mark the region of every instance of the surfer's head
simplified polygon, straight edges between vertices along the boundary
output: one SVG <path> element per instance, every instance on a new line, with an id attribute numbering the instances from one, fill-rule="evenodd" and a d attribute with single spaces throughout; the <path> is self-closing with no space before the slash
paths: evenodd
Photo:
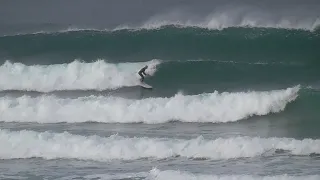
<path id="1" fill-rule="evenodd" d="M 146 65 L 145 68 L 148 68 L 148 65 Z"/>

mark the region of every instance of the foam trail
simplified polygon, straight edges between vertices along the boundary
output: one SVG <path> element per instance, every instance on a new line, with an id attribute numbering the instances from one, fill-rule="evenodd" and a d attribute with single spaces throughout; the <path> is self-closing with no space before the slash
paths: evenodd
<path id="1" fill-rule="evenodd" d="M 61 99 L 54 96 L 39 96 L 34 98 L 27 96 L 23 96 L 18 98 L 4 97 L 0 97 L 0 117 L 1 121 L 10 122 L 30 122 L 49 123 L 66 122 L 71 123 L 91 121 L 95 122 L 114 123 L 135 123 L 140 122 L 153 124 L 156 123 L 164 123 L 169 121 L 176 120 L 183 122 L 229 122 L 236 121 L 256 115 L 263 115 L 283 111 L 288 103 L 294 101 L 298 95 L 300 86 L 289 88 L 282 90 L 278 90 L 262 92 L 257 92 L 219 93 L 216 91 L 213 93 L 194 95 L 186 95 L 178 94 L 169 98 L 150 98 L 138 100 L 126 99 L 115 97 L 92 96 L 88 97 L 82 97 L 75 99 Z"/>
<path id="2" fill-rule="evenodd" d="M 320 153 L 320 140 L 306 139 L 300 140 L 285 138 L 269 138 L 247 137 L 242 137 L 220 138 L 212 140 L 205 139 L 201 136 L 195 139 L 186 140 L 180 139 L 164 139 L 140 137 L 141 138 L 128 138 L 116 135 L 108 137 L 74 135 L 66 132 L 62 133 L 38 132 L 24 130 L 20 131 L 16 131 L 0 130 L 0 146 L 1 144 L 0 155 L 0 159 L 28 158 L 37 157 L 47 159 L 63 158 L 68 159 L 72 158 L 84 160 L 107 161 L 116 159 L 123 160 L 133 160 L 143 158 L 150 158 L 161 159 L 179 156 L 187 158 L 205 158 L 217 160 L 222 159 L 228 159 L 248 157 L 255 157 L 263 155 L 268 155 L 278 149 L 284 150 L 293 155 L 309 155 L 312 153 Z"/>
<path id="3" fill-rule="evenodd" d="M 149 68 L 145 71 L 152 76 L 156 71 L 156 66 L 162 62 L 159 60 L 152 60 L 147 62 L 131 63 L 121 63 L 117 64 L 107 63 L 105 61 L 101 60 L 91 63 L 84 63 L 77 61 L 68 64 L 48 65 L 39 65 L 29 66 L 19 63 L 13 63 L 6 61 L 0 68 L 0 90 L 31 90 L 43 92 L 47 92 L 57 90 L 75 90 L 79 89 L 83 90 L 90 89 L 100 90 L 109 89 L 114 89 L 127 86 L 135 86 L 139 84 L 139 78 L 136 72 L 145 65 L 149 65 Z"/>

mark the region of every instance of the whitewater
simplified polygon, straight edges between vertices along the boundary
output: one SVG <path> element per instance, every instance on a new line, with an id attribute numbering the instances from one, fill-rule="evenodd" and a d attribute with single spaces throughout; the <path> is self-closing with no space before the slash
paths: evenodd
<path id="1" fill-rule="evenodd" d="M 207 93 L 196 95 L 185 95 L 179 93 L 172 97 L 159 98 L 147 98 L 139 100 L 135 100 L 112 96 L 92 96 L 76 98 L 59 98 L 55 96 L 50 96 L 44 95 L 35 97 L 31 97 L 26 95 L 19 97 L 0 97 L 0 113 L 1 121 L 6 122 L 27 122 L 50 123 L 66 122 L 70 123 L 89 122 L 114 123 L 136 123 L 141 122 L 149 124 L 162 123 L 171 121 L 192 122 L 210 122 L 214 123 L 221 122 L 232 122 L 247 118 L 256 115 L 266 115 L 270 113 L 276 113 L 284 110 L 287 104 L 293 101 L 297 98 L 300 86 L 296 86 L 288 89 L 262 92 L 242 92 L 230 93 L 226 92 L 220 93 L 216 91 L 212 93 Z"/>
<path id="2" fill-rule="evenodd" d="M 162 61 L 157 59 L 146 62 L 130 63 L 120 63 L 116 64 L 107 62 L 103 60 L 98 60 L 91 63 L 86 63 L 76 60 L 67 64 L 43 65 L 32 65 L 28 66 L 21 63 L 14 63 L 7 61 L 0 66 L 0 90 L 15 90 L 47 92 L 61 90 L 85 90 L 92 89 L 97 90 L 116 89 L 122 87 L 136 86 L 140 85 L 139 76 L 137 73 L 140 69 L 146 65 L 148 65 L 146 72 L 150 77 L 156 72 L 156 68 Z"/>
<path id="3" fill-rule="evenodd" d="M 280 180 L 316 180 L 320 178 L 320 177 L 316 175 L 302 176 L 290 176 L 285 174 L 283 175 L 269 176 L 247 175 L 224 175 L 206 174 L 192 173 L 183 171 L 169 170 L 163 170 L 163 171 L 157 168 L 154 168 L 148 172 L 131 173 L 121 174 L 105 174 L 89 175 L 84 177 L 87 179 L 93 178 L 106 179 L 111 179 L 140 178 L 144 178 L 147 180 L 165 180 L 169 179 L 182 180 Z M 79 178 L 81 177 L 75 176 L 71 176 L 67 178 Z"/>
<path id="4" fill-rule="evenodd" d="M 276 17 L 268 13 L 264 13 L 262 17 L 256 17 L 254 12 L 249 13 L 245 12 L 245 8 L 239 8 L 238 11 L 231 10 L 227 10 L 227 12 L 219 12 L 211 13 L 205 17 L 204 17 L 202 21 L 190 19 L 180 18 L 188 13 L 169 13 L 161 15 L 156 15 L 152 17 L 146 21 L 137 26 L 121 25 L 111 30 L 105 29 L 105 31 L 115 31 L 127 29 L 132 30 L 154 29 L 158 29 L 163 27 L 172 25 L 173 26 L 182 28 L 191 27 L 201 28 L 213 30 L 221 30 L 234 27 L 266 28 L 285 29 L 296 29 L 310 31 L 315 31 L 319 29 L 320 25 L 320 21 L 319 17 L 308 18 L 294 17 L 282 17 L 280 16 Z M 68 28 L 64 30 L 61 30 L 60 32 L 77 31 L 82 28 Z M 89 29 L 81 29 L 84 30 L 91 30 Z M 36 32 L 39 33 L 45 33 L 43 32 Z M 95 30 L 102 31 L 97 29 Z"/>
<path id="5" fill-rule="evenodd" d="M 169 139 L 149 138 L 143 137 L 129 138 L 113 135 L 109 137 L 89 136 L 89 137 L 71 134 L 66 132 L 64 133 L 37 132 L 24 130 L 16 132 L 12 132 L 5 130 L 0 130 L 0 145 L 3 147 L 0 151 L 0 159 L 30 158 L 39 157 L 46 159 L 67 158 L 73 158 L 86 160 L 105 161 L 114 159 L 133 160 L 143 158 L 153 158 L 160 159 L 174 157 L 197 158 L 207 158 L 216 160 L 223 159 L 227 159 L 262 156 L 270 156 L 280 150 L 287 151 L 292 155 L 307 155 L 320 153 L 320 140 L 306 139 L 298 140 L 287 138 L 273 138 L 243 137 L 221 138 L 211 140 L 205 139 L 201 136 L 197 138 L 188 140 L 176 139 Z"/>
<path id="6" fill-rule="evenodd" d="M 218 11 L 208 12 L 201 16 L 179 9 L 164 13 L 159 13 L 143 19 L 139 22 L 134 24 L 125 22 L 112 28 L 99 28 L 80 26 L 71 26 L 58 29 L 54 31 L 46 30 L 41 30 L 29 33 L 21 32 L 5 34 L 4 36 L 8 36 L 32 34 L 43 34 L 60 32 L 61 33 L 77 31 L 98 31 L 96 32 L 112 31 L 131 30 L 133 31 L 157 29 L 168 26 L 173 26 L 181 28 L 193 27 L 214 30 L 220 30 L 237 27 L 246 28 L 264 28 L 287 29 L 292 29 L 309 31 L 313 32 L 318 30 L 320 26 L 320 20 L 319 15 L 315 12 L 309 12 L 309 16 L 295 12 L 281 12 L 273 13 L 268 10 L 256 9 L 249 6 L 224 6 Z M 300 7 L 306 9 L 310 9 L 310 7 Z"/>

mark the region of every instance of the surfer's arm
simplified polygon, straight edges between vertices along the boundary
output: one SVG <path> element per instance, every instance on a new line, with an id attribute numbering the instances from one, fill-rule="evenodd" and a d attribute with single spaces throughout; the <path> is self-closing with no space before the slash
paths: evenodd
<path id="1" fill-rule="evenodd" d="M 142 73 L 146 76 L 147 74 L 143 71 Z"/>

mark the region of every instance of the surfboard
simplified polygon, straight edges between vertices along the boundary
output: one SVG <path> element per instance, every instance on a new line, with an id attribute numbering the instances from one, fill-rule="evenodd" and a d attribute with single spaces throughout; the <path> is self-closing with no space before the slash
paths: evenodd
<path id="1" fill-rule="evenodd" d="M 145 83 L 141 82 L 140 81 L 140 86 L 147 89 L 152 89 L 153 87 Z"/>

